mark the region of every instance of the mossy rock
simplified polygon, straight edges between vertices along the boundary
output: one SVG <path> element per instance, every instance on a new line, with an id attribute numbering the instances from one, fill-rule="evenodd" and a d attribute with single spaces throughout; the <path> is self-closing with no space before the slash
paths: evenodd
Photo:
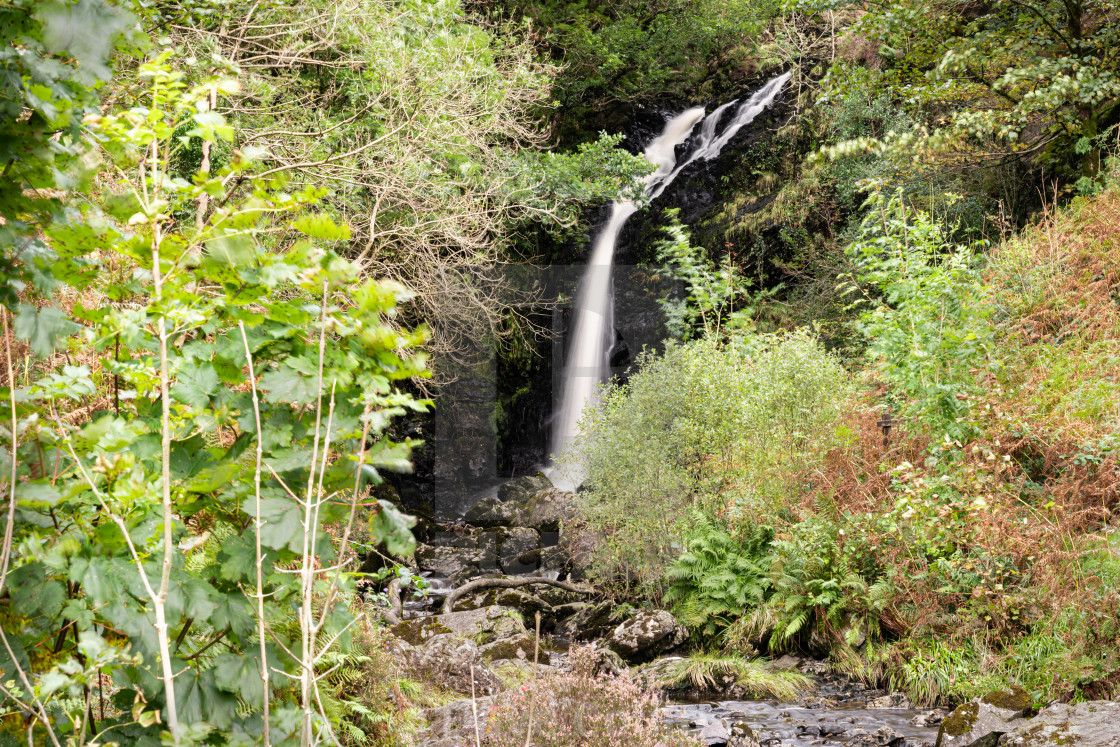
<path id="1" fill-rule="evenodd" d="M 514 638 L 498 640 L 483 646 L 480 649 L 481 657 L 489 661 L 506 660 L 520 660 L 533 663 L 534 657 L 534 640 L 532 636 L 519 636 Z M 551 664 L 551 655 L 542 645 L 536 653 L 538 663 L 546 665 Z"/>
<path id="2" fill-rule="evenodd" d="M 979 713 L 979 705 L 975 702 L 969 702 L 955 709 L 942 723 L 941 732 L 952 737 L 961 736 L 970 732 L 976 724 Z M 939 735 L 938 744 L 942 741 Z"/>
<path id="3" fill-rule="evenodd" d="M 991 691 L 980 698 L 981 702 L 989 704 L 999 708 L 1015 711 L 1021 714 L 1031 705 L 1031 697 L 1021 686 L 1012 684 L 1008 690 Z"/>
<path id="4" fill-rule="evenodd" d="M 484 608 L 456 612 L 404 621 L 392 627 L 393 634 L 413 645 L 420 645 L 437 635 L 445 633 L 453 633 L 461 637 L 471 639 L 481 646 L 492 641 L 527 633 L 520 616 L 513 610 L 498 606 L 490 606 Z"/>

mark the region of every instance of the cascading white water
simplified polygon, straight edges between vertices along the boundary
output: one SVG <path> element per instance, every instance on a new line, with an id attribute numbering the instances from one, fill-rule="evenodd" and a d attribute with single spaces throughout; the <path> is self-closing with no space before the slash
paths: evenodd
<path id="1" fill-rule="evenodd" d="M 584 410 L 596 403 L 598 386 L 608 375 L 610 350 L 614 342 L 613 301 L 611 286 L 613 260 L 618 237 L 626 221 L 639 209 L 634 201 L 613 202 L 609 220 L 596 239 L 589 262 L 576 294 L 571 339 L 564 370 L 560 408 L 553 424 L 551 448 L 554 455 L 565 455 L 563 464 L 550 475 L 558 487 L 573 489 L 584 479 L 583 464 L 569 451 L 578 433 L 578 424 Z M 739 106 L 732 120 L 723 131 L 715 135 L 720 121 L 735 101 L 720 106 L 705 118 L 705 110 L 700 107 L 687 110 L 670 119 L 659 136 L 646 147 L 644 156 L 658 168 L 645 179 L 648 199 L 656 199 L 686 166 L 697 160 L 714 158 L 739 130 L 748 124 L 773 101 L 791 75 L 787 73 L 773 79 Z M 701 118 L 703 122 L 696 146 L 678 167 L 674 149 L 688 138 Z"/>

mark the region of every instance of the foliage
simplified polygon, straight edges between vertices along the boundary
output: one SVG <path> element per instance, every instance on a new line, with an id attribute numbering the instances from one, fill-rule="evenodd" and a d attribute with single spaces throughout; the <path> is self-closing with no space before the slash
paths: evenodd
<path id="1" fill-rule="evenodd" d="M 898 386 L 907 398 L 903 414 L 952 439 L 974 436 L 976 427 L 969 419 L 970 400 L 978 393 L 983 371 L 992 371 L 994 342 L 984 309 L 978 302 L 976 248 L 947 245 L 937 224 L 925 213 L 909 210 L 899 195 L 889 199 L 877 192 L 869 200 L 871 211 L 864 220 L 862 238 L 846 250 L 856 260 L 861 282 L 876 289 L 881 296 L 872 298 L 866 291 L 861 301 L 871 306 L 862 317 L 861 328 L 869 341 L 868 352 L 882 378 Z"/>
<path id="2" fill-rule="evenodd" d="M 326 248 L 348 237 L 348 228 L 314 207 L 324 195 L 315 189 L 285 190 L 283 180 L 254 177 L 251 148 L 215 173 L 199 172 L 189 180 L 168 174 L 183 139 L 232 140 L 234 131 L 208 103 L 234 85 L 214 79 L 192 88 L 160 59 L 139 69 L 149 93 L 143 107 L 88 118 L 89 131 L 108 160 L 103 191 L 44 228 L 66 312 L 25 302 L 15 317 L 15 331 L 40 358 L 63 346 L 81 358 L 44 358 L 26 385 L 6 387 L 12 414 L 6 436 L 12 467 L 3 574 L 12 593 L 5 614 L 5 678 L 17 689 L 7 706 L 20 709 L 43 741 L 145 744 L 249 744 L 261 735 L 272 744 L 314 744 L 329 739 L 334 725 L 315 694 L 325 656 L 348 645 L 352 624 L 349 528 L 336 545 L 325 525 L 353 525 L 356 503 L 383 470 L 407 470 L 410 443 L 395 443 L 383 435 L 391 417 L 426 406 L 395 390 L 392 382 L 423 374 L 423 358 L 410 351 L 424 339 L 387 323 L 406 293 L 394 284 L 360 278 L 359 269 Z M 411 553 L 410 520 L 383 501 L 374 510 L 369 533 L 393 553 Z M 102 675 L 114 682 L 111 706 L 93 708 Z M 201 221 L 192 220 L 204 195 L 214 201 Z M 231 186 L 244 181 L 252 188 L 243 198 Z M 7 381 L 15 384 L 8 337 Z"/>
<path id="3" fill-rule="evenodd" d="M 369 275 L 396 280 L 415 293 L 404 306 L 408 324 L 427 323 L 432 336 L 428 344 L 439 380 L 453 377 L 452 363 L 472 362 L 481 345 L 508 336 L 506 320 L 521 305 L 537 299 L 508 267 L 517 257 L 510 240 L 519 231 L 535 227 L 565 238 L 578 228 L 584 207 L 631 193 L 650 165 L 616 146 L 620 137 L 603 134 L 570 153 L 546 152 L 546 132 L 538 115 L 547 98 L 555 68 L 538 60 L 523 28 L 504 24 L 489 29 L 465 14 L 459 0 L 354 0 L 267 4 L 206 0 L 224 8 L 220 14 L 174 31 L 183 55 L 227 60 L 240 70 L 241 92 L 223 100 L 222 111 L 239 123 L 234 148 L 259 147 L 269 172 L 286 174 L 294 185 L 332 189 L 332 206 L 352 225 L 352 234 L 339 252 L 358 261 Z"/>
<path id="4" fill-rule="evenodd" d="M 0 213 L 5 219 L 0 225 L 0 301 L 11 306 L 27 284 L 33 283 L 42 290 L 50 291 L 52 250 L 35 234 L 40 228 L 63 215 L 63 194 L 88 180 L 90 168 L 80 134 L 83 115 L 95 111 L 97 91 L 110 77 L 109 58 L 113 52 L 140 41 L 128 33 L 132 18 L 104 0 L 13 0 L 0 7 Z M 98 34 L 86 33 L 90 27 L 98 27 Z"/>
<path id="5" fill-rule="evenodd" d="M 946 104 L 952 108 L 947 123 L 934 134 L 934 145 L 982 144 L 1015 152 L 1046 148 L 1055 167 L 1075 167 L 1087 188 L 1102 166 L 1101 137 L 1120 100 L 1120 70 L 1112 54 L 1120 33 L 1111 18 L 1118 8 L 1113 0 L 1052 0 L 1029 4 L 1004 0 L 962 13 L 956 3 L 905 2 L 877 8 L 860 21 L 861 33 L 884 42 L 880 51 L 898 72 L 897 83 L 909 82 L 911 95 L 931 108 Z M 925 70 L 924 81 L 917 73 Z"/>
<path id="6" fill-rule="evenodd" d="M 691 747 L 699 743 L 680 730 L 668 729 L 660 722 L 658 697 L 625 674 L 616 676 L 596 673 L 598 654 L 586 647 L 576 647 L 571 650 L 571 671 L 550 673 L 498 696 L 486 719 L 481 744 L 496 747 L 518 747 L 527 741 L 543 747 L 606 747 L 623 743 L 637 747 L 653 747 L 660 744 L 670 747 Z"/>
<path id="7" fill-rule="evenodd" d="M 682 288 L 659 300 L 665 319 L 666 328 L 672 337 L 684 340 L 696 334 L 719 338 L 724 324 L 732 334 L 735 328 L 747 326 L 759 299 L 750 297 L 751 282 L 728 257 L 717 267 L 708 257 L 705 248 L 692 246 L 687 228 L 679 222 L 677 208 L 665 211 L 670 223 L 663 229 L 664 237 L 655 244 L 656 260 L 659 264 L 658 273 L 679 284 Z M 759 292 L 758 297 L 772 296 L 779 288 Z"/>
<path id="8" fill-rule="evenodd" d="M 483 5 L 500 7 L 531 19 L 549 52 L 562 60 L 565 70 L 558 82 L 556 96 L 566 111 L 576 115 L 608 105 L 686 95 L 708 77 L 708 61 L 727 59 L 744 40 L 757 33 L 765 22 L 779 12 L 779 4 L 770 0 L 736 0 L 729 2 L 671 0 L 657 5 L 630 0 L 601 6 L 565 0 L 545 0 L 541 2 L 507 0 Z"/>
<path id="9" fill-rule="evenodd" d="M 751 526 L 744 530 L 745 537 L 737 540 L 702 514 L 695 514 L 684 551 L 666 572 L 669 587 L 663 600 L 668 604 L 673 604 L 678 617 L 685 625 L 708 638 L 728 628 L 739 616 L 748 615 L 766 600 L 769 583 L 770 563 L 769 552 L 773 529 L 763 526 Z"/>
<path id="10" fill-rule="evenodd" d="M 601 409 L 590 414 L 582 429 L 588 467 L 587 492 L 580 495 L 582 508 L 591 525 L 609 535 L 597 565 L 602 581 L 619 574 L 626 584 L 660 580 L 667 561 L 680 553 L 673 548 L 680 535 L 675 525 L 694 508 L 703 508 L 735 524 L 744 516 L 784 501 L 827 450 L 844 439 L 836 418 L 851 384 L 844 369 L 807 333 L 736 336 L 726 347 L 708 338 L 669 346 L 662 356 L 643 356 L 639 371 L 627 382 L 608 389 Z"/>
<path id="11" fill-rule="evenodd" d="M 770 669 L 765 663 L 735 655 L 702 653 L 691 655 L 681 660 L 671 672 L 672 680 L 670 686 L 687 686 L 703 692 L 724 692 L 731 686 L 740 688 L 746 697 L 756 699 L 775 699 L 781 702 L 795 701 L 812 683 L 811 678 L 799 672 Z"/>

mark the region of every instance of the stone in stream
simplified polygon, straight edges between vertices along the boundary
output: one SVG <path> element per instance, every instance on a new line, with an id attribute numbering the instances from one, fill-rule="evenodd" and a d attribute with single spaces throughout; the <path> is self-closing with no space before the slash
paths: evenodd
<path id="1" fill-rule="evenodd" d="M 728 743 L 728 747 L 759 747 L 759 741 L 754 731 L 750 725 L 744 722 L 732 724 L 730 731 L 731 737 Z"/>
<path id="2" fill-rule="evenodd" d="M 855 732 L 863 732 L 849 734 L 849 739 L 847 743 L 850 747 L 900 747 L 905 741 L 905 736 L 888 726 L 883 726 L 870 733 L 858 728 Z"/>
<path id="3" fill-rule="evenodd" d="M 939 708 L 922 713 L 915 716 L 907 722 L 912 726 L 923 727 L 930 727 L 939 725 L 948 714 L 948 710 L 943 708 Z"/>
<path id="4" fill-rule="evenodd" d="M 871 700 L 867 702 L 866 708 L 871 709 L 910 709 L 912 706 L 907 696 L 903 693 L 898 692 L 894 692 Z"/>
<path id="5" fill-rule="evenodd" d="M 728 744 L 731 738 L 731 734 L 725 725 L 721 721 L 718 720 L 704 725 L 699 735 L 699 740 L 705 745 L 709 747 L 723 746 Z"/>
<path id="6" fill-rule="evenodd" d="M 667 610 L 640 611 L 631 619 L 617 626 L 612 632 L 608 640 L 607 645 L 625 658 L 635 661 L 651 659 L 662 653 L 670 652 L 689 639 L 689 632 Z"/>

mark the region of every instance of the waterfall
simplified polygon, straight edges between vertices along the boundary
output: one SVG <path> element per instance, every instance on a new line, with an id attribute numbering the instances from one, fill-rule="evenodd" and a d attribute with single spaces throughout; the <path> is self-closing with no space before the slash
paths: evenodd
<path id="1" fill-rule="evenodd" d="M 614 341 L 612 270 L 618 236 L 626 222 L 639 208 L 634 201 L 613 202 L 609 219 L 595 240 L 590 259 L 576 294 L 568 354 L 565 363 L 560 408 L 553 422 L 551 449 L 554 455 L 565 455 L 565 462 L 552 470 L 552 481 L 560 488 L 575 489 L 584 477 L 583 467 L 569 451 L 578 433 L 578 424 L 584 410 L 597 402 L 598 385 L 608 376 L 610 351 Z M 669 119 L 660 135 L 645 148 L 644 157 L 658 168 L 644 180 L 647 199 L 655 199 L 691 162 L 715 158 L 740 129 L 748 124 L 773 101 L 791 75 L 786 73 L 773 79 L 739 106 L 728 125 L 716 135 L 720 121 L 737 100 L 723 104 L 706 117 L 703 107 L 689 109 Z M 675 148 L 687 140 L 702 119 L 696 145 L 678 167 Z"/>

